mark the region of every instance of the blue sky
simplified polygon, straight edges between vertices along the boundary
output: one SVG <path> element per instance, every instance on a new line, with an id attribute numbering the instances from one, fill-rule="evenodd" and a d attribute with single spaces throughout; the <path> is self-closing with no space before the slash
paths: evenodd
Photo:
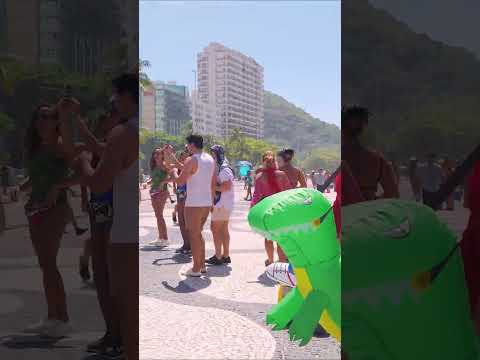
<path id="1" fill-rule="evenodd" d="M 242 52 L 252 57 L 264 67 L 265 88 L 282 96 L 321 120 L 340 125 L 341 93 L 341 24 L 340 1 L 194 1 L 140 1 L 140 58 L 149 60 L 152 66 L 147 72 L 153 80 L 173 80 L 193 88 L 194 76 L 192 70 L 196 68 L 196 55 L 210 42 L 215 41 Z"/>

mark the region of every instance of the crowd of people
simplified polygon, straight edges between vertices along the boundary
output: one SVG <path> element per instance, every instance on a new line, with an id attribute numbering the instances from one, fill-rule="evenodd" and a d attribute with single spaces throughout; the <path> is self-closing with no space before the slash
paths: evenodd
<path id="1" fill-rule="evenodd" d="M 80 257 L 80 271 L 83 278 L 89 278 L 88 268 L 91 261 L 99 306 L 105 322 L 106 332 L 103 337 L 87 345 L 86 350 L 111 358 L 138 359 L 138 235 L 137 226 L 132 226 L 132 219 L 136 219 L 138 170 L 138 74 L 123 74 L 112 81 L 112 97 L 104 113 L 98 120 L 97 129 L 90 129 L 82 114 L 84 110 L 78 100 L 67 94 L 53 104 L 39 104 L 34 112 L 27 130 L 25 155 L 27 177 L 19 189 L 29 195 L 25 207 L 31 241 L 42 273 L 44 293 L 47 305 L 47 314 L 41 321 L 26 328 L 24 332 L 55 338 L 64 337 L 73 331 L 68 311 L 66 291 L 58 263 L 59 250 L 68 222 L 74 226 L 76 234 L 80 235 L 87 231 L 76 223 L 72 203 L 69 199 L 72 186 L 82 186 L 82 209 L 88 211 L 90 222 L 90 235 L 86 241 L 84 250 Z M 81 136 L 81 142 L 74 142 L 69 123 L 72 118 Z"/>
<path id="2" fill-rule="evenodd" d="M 455 200 L 461 200 L 461 191 L 457 191 L 450 194 L 446 200 L 444 206 L 434 204 L 432 196 L 439 191 L 441 187 L 453 173 L 458 164 L 447 157 L 439 162 L 435 153 L 430 153 L 425 156 L 425 161 L 423 165 L 419 165 L 417 158 L 411 157 L 408 168 L 408 176 L 411 188 L 416 201 L 421 201 L 426 205 L 436 210 L 443 208 L 448 211 L 455 211 Z"/>
<path id="3" fill-rule="evenodd" d="M 151 156 L 150 166 L 151 180 L 149 181 L 151 202 L 157 219 L 158 237 L 148 245 L 161 248 L 169 245 L 167 229 L 164 214 L 165 205 L 169 195 L 169 184 L 173 184 L 177 197 L 174 213 L 174 223 L 177 218 L 184 244 L 175 251 L 182 254 L 192 256 L 192 268 L 185 272 L 186 276 L 198 277 L 207 272 L 206 265 L 219 265 L 231 263 L 229 248 L 230 241 L 229 222 L 235 203 L 234 183 L 235 179 L 235 171 L 226 158 L 224 148 L 220 145 L 215 145 L 206 151 L 203 147 L 203 137 L 199 135 L 190 135 L 186 140 L 185 149 L 177 155 L 169 144 L 154 149 Z M 255 170 L 251 169 L 247 173 L 245 179 L 246 200 L 253 206 L 264 198 L 284 190 L 300 187 L 307 187 L 307 180 L 303 171 L 292 164 L 294 157 L 294 149 L 283 149 L 276 154 L 270 151 L 263 154 L 261 166 Z M 204 241 L 202 231 L 208 218 L 211 213 L 211 229 L 213 237 L 215 252 L 211 257 L 206 258 Z M 274 263 L 275 251 L 273 242 L 265 238 L 266 266 Z M 281 248 L 277 248 L 279 262 L 285 262 L 286 258 Z"/>

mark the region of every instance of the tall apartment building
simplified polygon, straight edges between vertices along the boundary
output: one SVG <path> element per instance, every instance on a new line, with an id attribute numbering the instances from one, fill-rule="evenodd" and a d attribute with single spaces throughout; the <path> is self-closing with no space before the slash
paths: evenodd
<path id="1" fill-rule="evenodd" d="M 154 83 L 155 91 L 155 126 L 156 130 L 161 130 L 171 135 L 180 135 L 182 127 L 191 119 L 188 88 L 182 85 L 178 85 L 174 82 L 165 83 L 165 82 L 158 81 Z"/>
<path id="2" fill-rule="evenodd" d="M 140 91 L 140 103 L 139 101 L 140 109 L 140 127 L 151 131 L 156 131 L 155 124 L 155 88 L 152 86 L 141 86 Z"/>
<path id="3" fill-rule="evenodd" d="M 109 51 L 111 46 L 117 46 L 121 43 L 112 43 L 112 39 L 97 39 L 93 40 L 63 27 L 61 16 L 65 15 L 62 11 L 65 7 L 65 0 L 0 0 L 0 54 L 5 54 L 32 65 L 52 63 L 61 64 L 69 71 L 87 74 L 92 74 L 102 70 L 104 66 L 104 55 Z M 128 46 L 128 68 L 133 68 L 138 62 L 138 2 L 119 0 L 113 0 L 117 8 L 122 28 L 117 30 L 122 32 L 124 41 Z M 76 3 L 70 1 L 70 5 Z"/>
<path id="4" fill-rule="evenodd" d="M 218 43 L 210 43 L 197 57 L 198 91 L 198 101 L 208 104 L 216 109 L 216 133 L 223 137 L 228 137 L 236 127 L 245 135 L 255 138 L 263 138 L 264 132 L 264 69 L 254 59 Z"/>
<path id="5" fill-rule="evenodd" d="M 57 64 L 61 63 L 61 40 L 60 35 L 61 31 L 60 8 L 60 0 L 43 0 L 40 4 L 39 42 L 40 49 L 39 56 L 39 62 L 43 64 L 50 63 Z"/>
<path id="6" fill-rule="evenodd" d="M 13 0 L 2 0 L 2 9 L 3 15 L 6 19 L 6 24 L 2 24 L 7 33 L 6 42 L 6 49 L 3 51 L 8 55 L 30 65 L 35 65 L 39 63 L 40 51 L 39 33 L 40 23 L 40 0 L 27 0 L 23 1 Z"/>
<path id="7" fill-rule="evenodd" d="M 217 114 L 215 106 L 211 104 L 201 101 L 198 96 L 198 93 L 194 90 L 191 97 L 192 101 L 192 128 L 193 132 L 197 134 L 208 135 L 213 135 L 217 137 L 223 136 L 218 132 L 217 121 Z"/>

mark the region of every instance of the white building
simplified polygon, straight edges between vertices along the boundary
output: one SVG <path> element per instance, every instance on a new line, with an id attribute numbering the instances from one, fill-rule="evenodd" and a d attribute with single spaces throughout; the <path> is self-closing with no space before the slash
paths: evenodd
<path id="1" fill-rule="evenodd" d="M 208 103 L 204 102 L 198 98 L 196 91 L 192 92 L 191 100 L 192 110 L 191 109 L 192 119 L 192 128 L 194 133 L 205 135 L 213 135 L 217 137 L 223 136 L 218 130 L 217 119 L 217 115 L 215 106 Z"/>
<path id="2" fill-rule="evenodd" d="M 230 49 L 218 43 L 210 43 L 197 57 L 198 91 L 198 99 L 216 109 L 216 129 L 215 133 L 223 137 L 229 136 L 236 127 L 245 135 L 256 138 L 263 138 L 264 133 L 264 76 L 263 67 L 253 59 L 235 50 Z"/>
<path id="3" fill-rule="evenodd" d="M 156 131 L 155 120 L 155 88 L 148 86 L 141 86 L 140 91 L 140 125 L 141 127 L 150 131 Z"/>

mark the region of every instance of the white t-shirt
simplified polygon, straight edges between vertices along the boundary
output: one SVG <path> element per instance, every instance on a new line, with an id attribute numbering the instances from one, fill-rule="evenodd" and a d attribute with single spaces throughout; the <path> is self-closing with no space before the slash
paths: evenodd
<path id="1" fill-rule="evenodd" d="M 232 186 L 230 190 L 222 192 L 219 202 L 214 206 L 217 208 L 223 207 L 232 212 L 234 205 L 234 190 L 232 182 Z M 219 184 L 223 183 L 229 180 L 233 182 L 235 176 L 230 168 L 227 167 L 222 169 L 218 175 L 217 179 Z"/>

